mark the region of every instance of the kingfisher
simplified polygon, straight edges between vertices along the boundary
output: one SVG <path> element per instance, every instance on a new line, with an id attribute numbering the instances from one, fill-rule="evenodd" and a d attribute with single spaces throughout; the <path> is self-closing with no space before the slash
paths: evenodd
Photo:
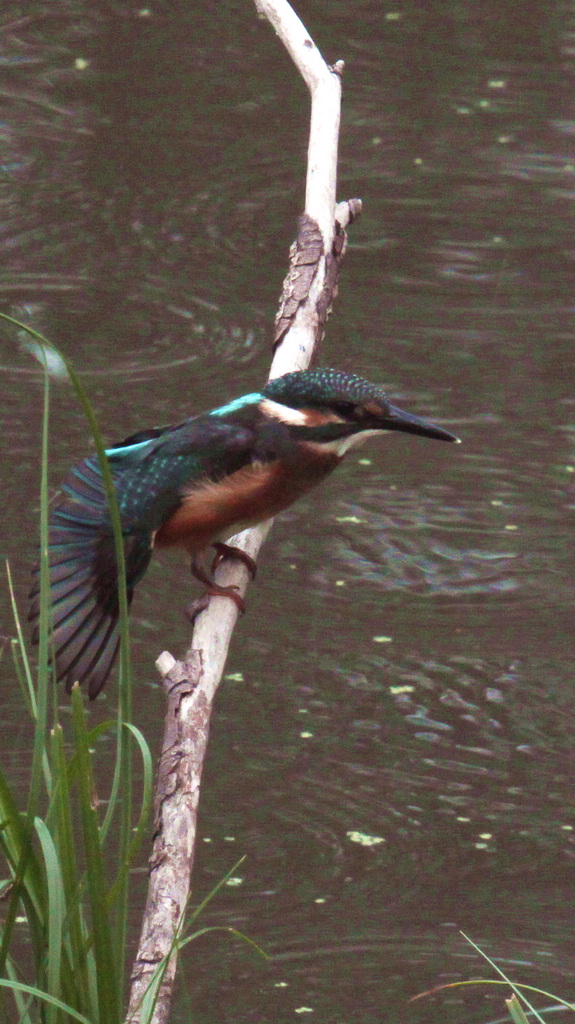
<path id="1" fill-rule="evenodd" d="M 261 391 L 250 393 L 212 411 L 192 417 L 176 425 L 137 432 L 106 451 L 119 507 L 124 547 L 128 606 L 156 548 L 180 547 L 191 556 L 192 573 L 205 585 L 207 594 L 230 597 L 242 612 L 245 604 L 235 588 L 218 585 L 207 570 L 209 548 L 215 548 L 211 571 L 224 556 L 240 557 L 254 575 L 255 563 L 244 553 L 226 542 L 231 536 L 282 511 L 328 476 L 352 447 L 372 436 L 394 430 L 456 443 L 456 436 L 390 404 L 383 388 L 352 374 L 320 368 L 287 374 L 269 381 Z M 75 681 L 86 684 L 91 700 L 98 695 L 111 672 L 119 647 L 118 579 L 113 531 L 98 457 L 94 453 L 75 465 L 62 485 L 63 494 L 50 512 L 48 557 L 52 613 L 52 649 L 56 679 L 63 680 L 69 693 Z M 40 597 L 39 571 L 36 567 L 29 616 L 35 623 L 33 640 L 37 641 Z"/>

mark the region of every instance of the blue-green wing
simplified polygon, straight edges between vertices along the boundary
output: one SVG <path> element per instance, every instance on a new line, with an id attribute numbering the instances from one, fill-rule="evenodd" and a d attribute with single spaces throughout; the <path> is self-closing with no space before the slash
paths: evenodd
<path id="1" fill-rule="evenodd" d="M 86 682 L 91 699 L 99 693 L 111 672 L 118 650 L 118 580 L 112 528 L 98 458 L 94 454 L 73 467 L 62 488 L 66 496 L 51 510 L 49 526 L 49 564 L 52 605 L 52 640 L 56 675 L 70 690 L 75 681 Z M 126 565 L 127 598 L 130 605 L 135 587 L 145 572 L 151 559 L 153 534 L 180 504 L 182 489 L 197 480 L 215 479 L 250 462 L 253 431 L 200 417 L 174 428 L 137 435 L 107 453 L 120 508 Z M 39 611 L 39 574 L 37 568 L 31 594 L 30 619 L 36 623 L 33 636 L 36 640 Z"/>

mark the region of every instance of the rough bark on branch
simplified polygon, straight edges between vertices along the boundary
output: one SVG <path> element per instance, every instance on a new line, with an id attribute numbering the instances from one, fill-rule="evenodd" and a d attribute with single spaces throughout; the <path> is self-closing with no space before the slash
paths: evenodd
<path id="1" fill-rule="evenodd" d="M 323 239 L 317 223 L 305 213 L 299 219 L 297 237 L 289 251 L 290 268 L 284 282 L 274 323 L 274 354 L 294 323 L 298 312 L 307 302 L 314 279 L 320 268 L 324 252 Z M 312 355 L 317 356 L 319 346 L 323 338 L 326 322 L 338 290 L 339 271 L 347 246 L 346 226 L 359 216 L 362 202 L 357 198 L 339 204 L 335 212 L 334 235 L 331 251 L 325 254 L 324 284 L 315 306 L 316 320 L 314 334 L 315 343 Z"/>

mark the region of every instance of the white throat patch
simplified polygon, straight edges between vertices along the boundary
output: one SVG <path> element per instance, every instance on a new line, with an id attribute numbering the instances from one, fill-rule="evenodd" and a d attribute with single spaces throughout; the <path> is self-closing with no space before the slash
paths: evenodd
<path id="1" fill-rule="evenodd" d="M 342 457 L 353 447 L 360 445 L 372 436 L 380 436 L 388 432 L 382 429 L 367 429 L 351 435 L 324 443 L 320 442 L 303 442 L 319 453 L 330 453 Z"/>

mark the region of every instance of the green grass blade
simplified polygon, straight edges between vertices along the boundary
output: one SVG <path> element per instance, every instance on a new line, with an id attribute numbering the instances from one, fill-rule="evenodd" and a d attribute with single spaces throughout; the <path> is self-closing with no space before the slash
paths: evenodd
<path id="1" fill-rule="evenodd" d="M 65 985 L 65 993 L 68 1000 L 78 1007 L 93 1008 L 97 1006 L 97 1001 L 93 1001 L 94 988 L 89 977 L 91 969 L 95 974 L 94 959 L 88 948 L 88 940 L 83 916 L 84 912 L 81 883 L 78 871 L 76 847 L 76 832 L 74 824 L 70 783 L 72 774 L 66 759 L 62 727 L 58 723 L 52 731 L 51 742 L 51 757 L 55 782 L 46 819 L 49 824 L 57 850 L 63 885 L 67 900 L 67 913 L 64 923 L 64 946 L 67 952 Z"/>
<path id="2" fill-rule="evenodd" d="M 18 1020 L 19 1024 L 36 1024 L 30 1013 L 30 1007 L 33 1003 L 32 997 L 27 994 L 24 999 L 24 993 L 20 992 L 17 988 L 13 988 L 12 993 L 18 1015 Z M 15 964 L 9 956 L 6 963 L 6 972 L 10 980 L 17 984 L 20 980 Z M 4 1000 L 5 996 L 5 992 L 1 992 L 1 999 Z"/>
<path id="3" fill-rule="evenodd" d="M 15 648 L 13 652 L 15 669 L 22 693 L 32 721 L 38 726 L 38 707 L 26 645 L 24 640 L 19 611 L 16 603 L 10 567 L 10 563 L 6 562 L 7 577 L 14 622 L 18 636 L 14 642 Z M 43 743 L 42 755 L 42 768 L 44 773 L 46 789 L 50 792 L 51 780 L 49 764 L 46 749 Z"/>
<path id="4" fill-rule="evenodd" d="M 0 987 L 15 990 L 21 993 L 26 993 L 65 1012 L 72 1020 L 77 1021 L 81 1024 L 95 1024 L 95 1022 L 86 1017 L 69 1006 L 65 1002 L 53 997 L 39 988 L 9 979 L 0 979 Z"/>
<path id="5" fill-rule="evenodd" d="M 49 391 L 50 383 L 49 376 L 45 372 L 44 385 L 44 401 L 42 439 L 40 502 L 40 602 L 37 685 L 36 690 L 36 719 L 27 814 L 28 826 L 31 832 L 38 809 L 43 779 L 47 765 L 46 758 L 46 740 L 48 701 L 49 669 L 49 650 L 51 611 L 48 544 L 48 510 L 49 500 L 48 489 Z M 49 792 L 51 781 L 48 773 L 44 778 Z"/>
<path id="6" fill-rule="evenodd" d="M 505 1002 L 508 1008 L 513 1024 L 529 1024 L 528 1020 L 515 993 L 510 999 L 506 999 Z"/>
<path id="7" fill-rule="evenodd" d="M 16 627 L 17 637 L 17 646 L 20 654 L 26 686 L 23 691 L 32 716 L 35 720 L 36 716 L 36 698 L 30 665 L 26 652 L 26 647 L 15 597 L 9 561 L 6 561 L 6 570 L 8 582 L 8 587 L 11 603 L 13 618 Z"/>
<path id="8" fill-rule="evenodd" d="M 176 936 L 174 940 L 169 954 L 163 959 L 154 972 L 140 1005 L 140 1024 L 147 1024 L 152 1020 L 160 989 L 167 966 L 174 949 L 177 947 L 178 953 L 188 944 L 206 934 L 214 932 L 224 932 L 232 935 L 251 947 L 266 960 L 272 959 L 261 947 L 246 935 L 233 927 L 225 926 L 207 926 L 182 939 Z"/>
<path id="9" fill-rule="evenodd" d="M 140 1024 L 147 1024 L 152 1020 L 162 981 L 171 956 L 175 949 L 179 951 L 196 938 L 213 931 L 223 931 L 232 934 L 252 947 L 267 960 L 271 959 L 254 941 L 234 928 L 222 926 L 208 926 L 194 933 L 183 938 L 182 933 L 201 913 L 221 888 L 246 859 L 244 854 L 227 872 L 194 910 L 187 921 L 185 913 L 181 917 L 180 922 L 168 953 L 158 965 L 153 974 L 139 1007 L 140 1015 Z"/>
<path id="10" fill-rule="evenodd" d="M 61 983 L 63 948 L 63 928 L 66 915 L 66 902 L 62 876 L 58 854 L 49 830 L 42 819 L 36 818 L 35 825 L 44 860 L 47 884 L 47 922 L 48 926 L 46 939 L 47 953 L 46 984 L 50 995 L 57 998 L 61 997 Z M 56 1020 L 56 1009 L 52 1003 L 46 1007 L 46 1024 L 53 1024 Z"/>
<path id="11" fill-rule="evenodd" d="M 111 907 L 121 896 L 125 880 L 130 868 L 147 833 L 147 827 L 153 802 L 154 782 L 153 760 L 149 746 L 140 730 L 131 723 L 125 723 L 125 728 L 131 732 L 139 747 L 142 759 L 143 769 L 143 788 L 139 820 L 134 831 L 124 864 L 120 866 L 118 874 L 110 890 L 109 897 L 109 903 Z"/>
<path id="12" fill-rule="evenodd" d="M 106 719 L 88 731 L 88 744 L 90 748 L 94 748 L 100 737 L 106 733 L 116 729 L 116 719 Z M 68 773 L 70 781 L 76 778 L 79 770 L 80 760 L 79 752 L 76 750 L 72 755 L 68 763 Z M 105 832 L 102 824 L 100 830 L 103 840 L 105 837 Z"/>
<path id="13" fill-rule="evenodd" d="M 540 1024 L 546 1024 L 538 1012 L 524 995 L 521 990 L 521 987 L 512 982 L 498 966 L 477 944 L 461 931 L 460 933 L 466 940 L 492 967 L 506 983 L 508 983 L 518 1000 L 524 1004 L 539 1023 Z"/>
<path id="14" fill-rule="evenodd" d="M 38 672 L 38 685 L 36 693 L 36 714 L 33 750 L 25 829 L 21 835 L 19 858 L 15 871 L 14 884 L 5 918 L 5 926 L 0 949 L 0 974 L 4 973 L 6 960 L 24 879 L 26 875 L 28 862 L 32 856 L 32 837 L 34 822 L 39 804 L 43 779 L 49 788 L 50 780 L 45 747 L 47 718 L 49 617 L 50 607 L 48 568 L 48 474 L 49 376 L 45 374 L 40 497 L 41 573 Z M 20 649 L 25 652 L 25 647 L 16 607 L 14 603 L 16 627 L 19 632 Z M 32 934 L 36 935 L 35 922 L 30 921 Z"/>
<path id="15" fill-rule="evenodd" d="M 20 887 L 16 893 L 14 884 L 10 898 L 15 903 L 13 915 L 9 915 L 10 905 L 4 919 L 3 937 L 2 944 L 7 952 L 11 939 L 11 934 L 20 899 L 23 901 L 28 917 L 28 923 L 31 930 L 33 941 L 38 940 L 44 929 L 44 897 L 45 893 L 42 873 L 36 857 L 33 852 L 24 862 L 24 849 L 31 844 L 25 822 L 17 807 L 4 774 L 0 769 L 0 847 L 12 871 L 13 875 L 17 875 L 19 866 L 25 865 Z M 4 958 L 2 970 L 6 967 Z"/>
<path id="16" fill-rule="evenodd" d="M 78 685 L 72 689 L 72 702 L 73 724 L 79 761 L 78 774 L 81 819 L 85 853 L 88 891 L 92 917 L 93 948 L 96 966 L 98 999 L 101 1020 L 107 1024 L 115 1024 L 120 1021 L 120 1001 L 118 981 L 119 974 L 117 951 L 113 942 L 107 903 L 107 890 L 102 845 L 96 812 L 92 805 L 92 795 L 94 790 L 91 759 L 82 697 Z"/>
<path id="17" fill-rule="evenodd" d="M 189 924 L 196 920 L 209 903 L 232 876 L 236 873 L 238 869 L 246 859 L 246 855 L 243 855 L 216 884 L 192 912 L 189 917 Z"/>
<path id="18" fill-rule="evenodd" d="M 257 943 L 244 933 L 230 926 L 207 926 L 178 941 L 178 949 L 180 950 L 193 941 L 206 934 L 213 932 L 224 932 L 232 935 L 253 949 L 259 955 L 266 960 L 271 960 L 271 958 Z"/>
<path id="19" fill-rule="evenodd" d="M 30 718 L 34 718 L 35 712 L 35 707 L 33 708 L 30 698 L 26 677 L 25 661 L 27 660 L 24 651 L 24 657 L 17 638 L 10 638 L 10 645 L 13 665 L 22 697 Z"/>

